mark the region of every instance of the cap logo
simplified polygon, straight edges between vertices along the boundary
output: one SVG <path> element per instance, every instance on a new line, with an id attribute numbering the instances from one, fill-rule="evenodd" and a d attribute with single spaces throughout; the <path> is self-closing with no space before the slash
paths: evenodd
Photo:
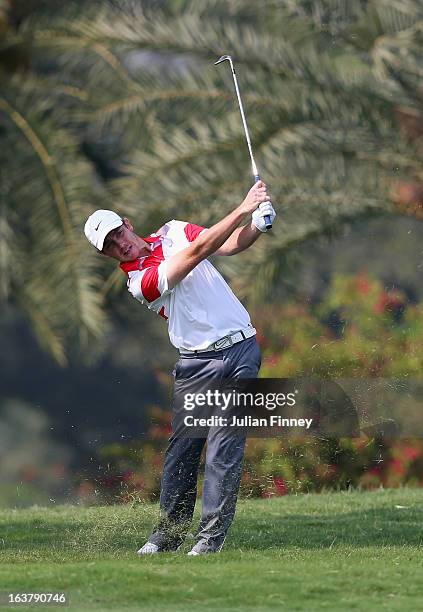
<path id="1" fill-rule="evenodd" d="M 98 231 L 99 225 L 100 225 L 102 221 L 101 220 L 95 229 L 95 231 Z"/>

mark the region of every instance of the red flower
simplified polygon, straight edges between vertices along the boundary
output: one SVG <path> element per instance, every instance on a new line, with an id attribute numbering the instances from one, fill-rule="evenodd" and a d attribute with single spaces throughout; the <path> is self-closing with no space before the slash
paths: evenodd
<path id="1" fill-rule="evenodd" d="M 400 459 L 396 458 L 395 458 L 391 460 L 389 464 L 389 468 L 396 474 L 401 475 L 405 473 L 405 469 L 403 463 Z"/>
<path id="2" fill-rule="evenodd" d="M 129 469 L 123 473 L 122 477 L 122 481 L 125 482 L 130 482 L 132 479 L 134 475 L 134 471 Z"/>
<path id="3" fill-rule="evenodd" d="M 389 302 L 389 295 L 385 292 L 383 290 L 379 296 L 378 300 L 375 304 L 374 307 L 374 311 L 379 314 L 381 314 L 385 311 L 386 307 Z"/>
<path id="4" fill-rule="evenodd" d="M 362 272 L 357 276 L 356 281 L 356 286 L 357 290 L 360 294 L 364 295 L 368 293 L 370 289 L 370 283 L 366 272 Z"/>
<path id="5" fill-rule="evenodd" d="M 381 314 L 385 312 L 394 315 L 400 315 L 404 310 L 405 306 L 404 301 L 398 293 L 393 291 L 388 293 L 389 292 L 382 291 L 380 295 L 378 300 L 374 306 L 374 312 Z"/>
<path id="6" fill-rule="evenodd" d="M 367 474 L 374 476 L 378 476 L 381 474 L 382 470 L 382 466 L 376 466 L 367 471 Z"/>
<path id="7" fill-rule="evenodd" d="M 276 495 L 278 496 L 282 496 L 288 494 L 288 488 L 283 478 L 276 475 L 273 479 L 274 486 Z"/>
<path id="8" fill-rule="evenodd" d="M 421 448 L 417 448 L 410 446 L 403 448 L 403 454 L 405 458 L 411 462 L 412 462 L 421 456 L 422 452 Z"/>
<path id="9" fill-rule="evenodd" d="M 264 359 L 264 361 L 269 367 L 273 367 L 277 365 L 278 359 L 278 355 L 276 354 L 272 354 L 268 356 L 267 355 Z"/>

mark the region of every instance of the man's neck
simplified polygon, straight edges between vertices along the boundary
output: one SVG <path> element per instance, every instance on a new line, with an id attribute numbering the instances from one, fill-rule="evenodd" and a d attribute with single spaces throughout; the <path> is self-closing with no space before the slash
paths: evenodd
<path id="1" fill-rule="evenodd" d="M 152 245 L 146 242 L 144 239 L 140 238 L 140 239 L 142 243 L 141 248 L 141 252 L 139 256 L 139 257 L 143 257 L 151 253 L 152 249 Z"/>

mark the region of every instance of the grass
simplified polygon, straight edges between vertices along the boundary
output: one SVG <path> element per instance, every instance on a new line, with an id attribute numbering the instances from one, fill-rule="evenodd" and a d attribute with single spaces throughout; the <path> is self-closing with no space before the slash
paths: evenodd
<path id="1" fill-rule="evenodd" d="M 244 500 L 239 502 L 236 518 L 222 554 L 190 558 L 181 552 L 138 558 L 134 552 L 144 542 L 155 519 L 157 507 L 153 505 L 94 507 L 90 508 L 67 506 L 0 511 L 0 590 L 23 591 L 66 591 L 70 596 L 70 611 L 97 610 L 155 610 L 175 612 L 184 610 L 216 610 L 220 612 L 244 610 L 369 610 L 422 610 L 423 592 L 422 570 L 423 512 L 423 489 L 398 489 L 372 492 L 348 492 L 292 496 L 267 500 Z M 193 539 L 185 543 L 188 551 Z M 37 606 L 37 610 L 53 608 Z"/>

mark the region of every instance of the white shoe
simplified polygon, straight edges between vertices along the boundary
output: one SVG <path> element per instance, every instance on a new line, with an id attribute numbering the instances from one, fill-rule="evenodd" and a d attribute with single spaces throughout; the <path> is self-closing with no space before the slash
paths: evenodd
<path id="1" fill-rule="evenodd" d="M 198 541 L 191 551 L 187 553 L 190 556 L 196 556 L 208 554 L 214 554 L 219 553 L 222 549 L 226 537 L 221 544 L 218 549 L 211 548 L 208 544 L 207 540 L 202 540 Z"/>
<path id="2" fill-rule="evenodd" d="M 153 543 L 149 542 L 148 542 L 137 551 L 137 555 L 155 554 L 159 552 L 159 549 L 157 545 Z"/>

